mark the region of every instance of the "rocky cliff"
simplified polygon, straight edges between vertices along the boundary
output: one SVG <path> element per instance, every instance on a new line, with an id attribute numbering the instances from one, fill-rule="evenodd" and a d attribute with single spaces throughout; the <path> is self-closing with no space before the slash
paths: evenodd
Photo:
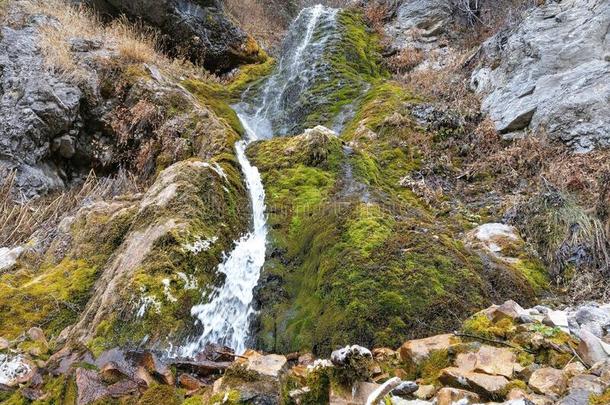
<path id="1" fill-rule="evenodd" d="M 309 9 L 307 2 L 235 1 L 0 0 L 0 404 L 217 404 L 439 404 L 466 403 L 605 404 L 608 400 L 610 232 L 608 142 L 610 87 L 610 3 L 598 0 L 465 2 L 456 0 L 332 1 Z M 225 318 L 247 318 L 241 334 L 251 349 L 235 354 L 228 335 L 209 342 L 199 309 L 222 295 Z M 257 267 L 261 275 L 254 289 L 244 280 L 228 280 L 227 266 Z M 261 264 L 231 259 L 237 247 L 260 251 Z M 262 218 L 265 241 L 250 247 L 253 222 Z M 253 194 L 246 173 L 261 179 L 264 193 Z M 261 218 L 252 219 L 255 203 Z"/>

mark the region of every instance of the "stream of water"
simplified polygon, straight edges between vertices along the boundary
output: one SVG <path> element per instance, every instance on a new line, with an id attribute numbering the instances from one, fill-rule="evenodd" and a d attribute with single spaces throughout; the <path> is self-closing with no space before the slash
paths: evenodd
<path id="1" fill-rule="evenodd" d="M 213 291 L 205 303 L 192 307 L 191 313 L 202 327 L 202 334 L 180 349 L 180 355 L 188 357 L 192 357 L 210 343 L 222 344 L 230 347 L 241 354 L 247 347 L 251 320 L 254 314 L 253 301 L 253 293 L 260 277 L 261 269 L 265 261 L 267 234 L 265 207 L 265 193 L 258 169 L 251 164 L 246 155 L 246 147 L 255 140 L 271 138 L 274 133 L 281 132 L 278 117 L 282 116 L 288 94 L 307 85 L 311 65 L 305 61 L 317 59 L 323 51 L 329 26 L 333 25 L 338 10 L 317 5 L 302 11 L 291 26 L 277 66 L 273 74 L 256 90 L 257 94 L 250 102 L 244 101 L 234 107 L 246 133 L 246 138 L 235 144 L 236 154 L 248 189 L 252 210 L 251 230 L 237 241 L 234 248 L 218 268 L 219 272 L 225 275 L 224 284 Z"/>

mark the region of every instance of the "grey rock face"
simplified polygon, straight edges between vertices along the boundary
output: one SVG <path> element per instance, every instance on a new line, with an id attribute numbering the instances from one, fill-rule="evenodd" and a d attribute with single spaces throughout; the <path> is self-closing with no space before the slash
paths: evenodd
<path id="1" fill-rule="evenodd" d="M 77 3 L 83 2 L 91 5 L 103 14 L 114 16 L 124 14 L 133 19 L 140 19 L 155 28 L 159 29 L 163 35 L 162 41 L 176 54 L 185 55 L 198 62 L 202 62 L 207 69 L 214 71 L 226 72 L 244 63 L 258 62 L 261 58 L 257 44 L 223 12 L 220 1 L 214 0 L 146 0 L 135 1 L 131 0 L 73 0 Z"/>
<path id="2" fill-rule="evenodd" d="M 395 49 L 399 50 L 409 46 L 426 49 L 431 49 L 438 46 L 437 42 L 441 34 L 446 33 L 447 25 L 452 21 L 451 9 L 447 0 L 424 0 L 422 1 L 404 1 L 397 8 L 395 17 L 385 28 L 386 35 L 392 40 L 391 46 Z"/>
<path id="3" fill-rule="evenodd" d="M 27 198 L 64 186 L 50 155 L 50 144 L 68 133 L 80 119 L 79 114 L 80 102 L 83 95 L 79 88 L 66 82 L 45 68 L 43 58 L 38 47 L 38 35 L 35 26 L 28 26 L 22 29 L 3 28 L 0 43 L 0 119 L 0 171 L 17 170 L 16 185 Z M 62 155 L 70 155 L 70 149 L 61 144 Z"/>
<path id="4" fill-rule="evenodd" d="M 519 130 L 545 130 L 551 138 L 562 140 L 578 151 L 585 152 L 594 148 L 610 146 L 610 2 L 603 0 L 568 0 L 560 2 L 548 2 L 543 6 L 531 10 L 523 21 L 514 29 L 497 34 L 482 46 L 482 63 L 473 73 L 471 81 L 472 88 L 483 97 L 483 108 L 495 123 L 496 129 L 508 139 L 520 136 Z"/>

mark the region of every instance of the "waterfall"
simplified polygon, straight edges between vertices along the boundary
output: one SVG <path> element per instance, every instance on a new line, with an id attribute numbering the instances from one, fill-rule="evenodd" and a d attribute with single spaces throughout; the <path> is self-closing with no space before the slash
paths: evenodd
<path id="1" fill-rule="evenodd" d="M 285 107 L 288 93 L 307 85 L 315 60 L 323 50 L 325 42 L 329 36 L 316 37 L 318 33 L 329 31 L 325 29 L 334 23 L 337 10 L 318 5 L 302 11 L 291 26 L 290 32 L 284 44 L 282 54 L 274 73 L 262 84 L 255 98 L 248 102 L 246 98 L 234 108 L 246 132 L 246 138 L 235 144 L 237 158 L 244 176 L 252 207 L 252 222 L 250 231 L 237 241 L 234 248 L 218 268 L 219 272 L 225 275 L 225 283 L 212 292 L 207 303 L 195 306 L 191 309 L 191 313 L 202 327 L 202 334 L 179 350 L 181 356 L 191 357 L 198 353 L 206 344 L 215 343 L 229 346 L 239 353 L 245 350 L 249 335 L 250 320 L 255 312 L 252 305 L 253 291 L 259 280 L 261 269 L 265 261 L 267 231 L 265 209 L 265 193 L 258 169 L 249 162 L 245 152 L 250 143 L 259 139 L 267 139 L 282 131 L 282 114 Z"/>

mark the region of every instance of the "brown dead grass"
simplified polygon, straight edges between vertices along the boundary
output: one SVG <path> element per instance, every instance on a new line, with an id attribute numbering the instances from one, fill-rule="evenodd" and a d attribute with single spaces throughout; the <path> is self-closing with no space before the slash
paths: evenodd
<path id="1" fill-rule="evenodd" d="M 196 67 L 182 59 L 178 58 L 172 59 L 165 55 L 160 49 L 156 35 L 152 30 L 131 23 L 123 18 L 114 21 L 105 25 L 93 11 L 83 6 L 78 7 L 70 5 L 63 0 L 29 0 L 24 3 L 27 12 L 33 14 L 43 14 L 51 17 L 57 21 L 44 25 L 41 31 L 41 44 L 48 66 L 62 75 L 65 79 L 78 83 L 86 77 L 89 67 L 82 63 L 72 50 L 71 41 L 75 38 L 98 42 L 102 49 L 110 51 L 98 58 L 111 58 L 125 64 L 138 63 L 145 63 L 157 66 L 164 71 L 176 76 L 189 75 L 209 76 L 203 69 Z"/>
<path id="2" fill-rule="evenodd" d="M 122 169 L 115 176 L 107 178 L 98 178 L 92 171 L 81 186 L 61 193 L 23 202 L 19 202 L 13 194 L 13 187 L 16 177 L 15 171 L 9 173 L 0 187 L 0 246 L 12 247 L 26 243 L 36 233 L 38 241 L 43 243 L 65 216 L 82 206 L 85 201 L 93 201 L 111 198 L 118 195 L 127 194 L 134 194 L 141 191 L 135 178 Z"/>

